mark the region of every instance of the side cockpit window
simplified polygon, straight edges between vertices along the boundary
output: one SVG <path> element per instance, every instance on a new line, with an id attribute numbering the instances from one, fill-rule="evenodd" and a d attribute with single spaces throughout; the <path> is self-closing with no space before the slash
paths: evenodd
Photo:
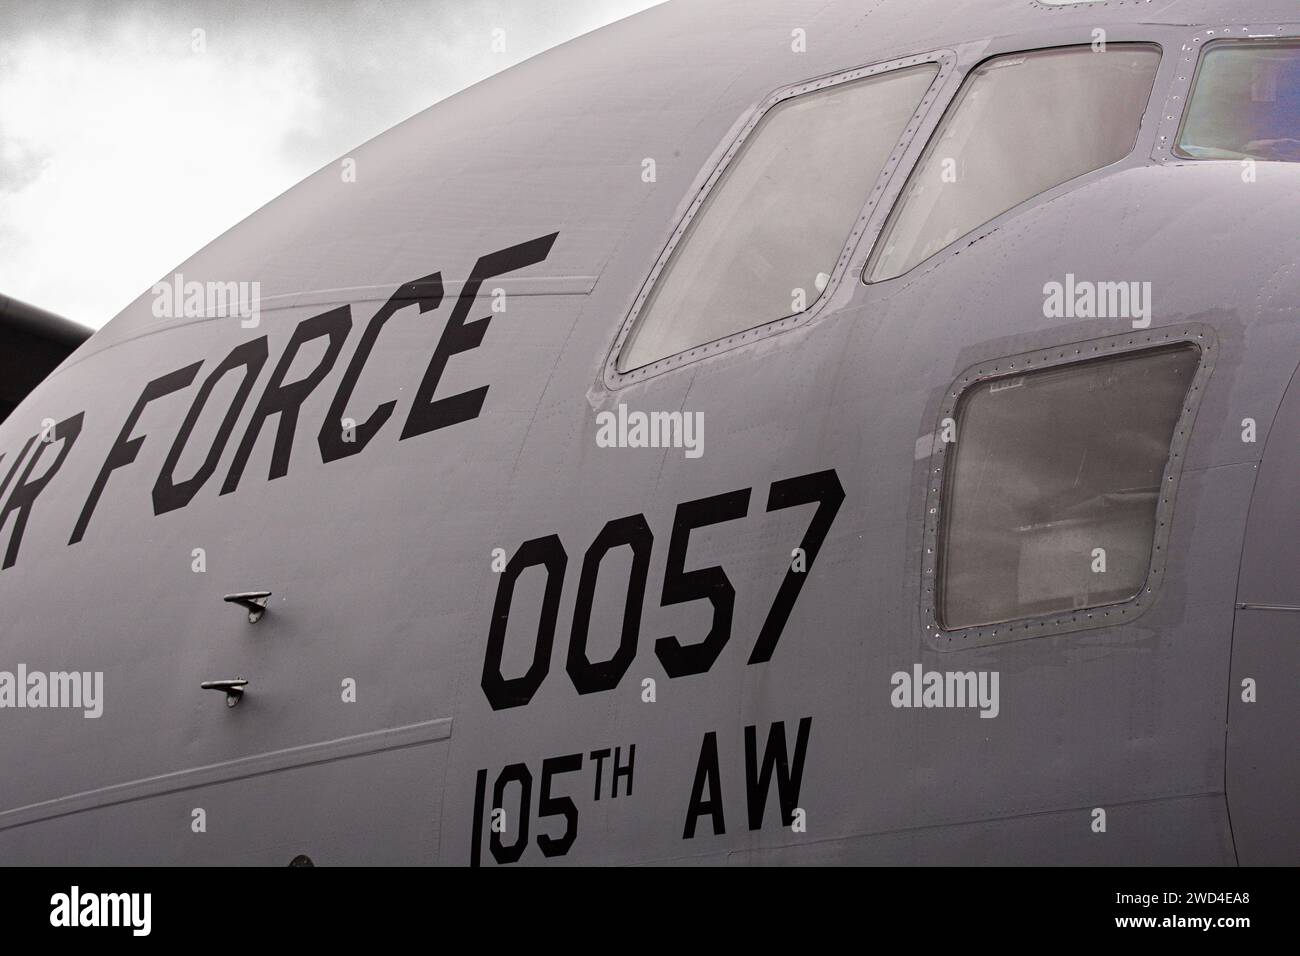
<path id="1" fill-rule="evenodd" d="M 1005 375 L 976 381 L 955 399 L 956 441 L 950 447 L 939 503 L 936 624 L 946 632 L 1065 614 L 1066 624 L 1078 611 L 1131 602 L 1142 595 L 1153 567 L 1158 570 L 1179 458 L 1195 403 L 1190 397 L 1203 355 L 1199 345 L 1184 342 Z"/>
<path id="2" fill-rule="evenodd" d="M 669 253 L 619 353 L 616 368 L 621 373 L 807 310 L 820 298 L 896 145 L 941 68 L 931 62 L 844 82 L 779 100 L 766 112 L 744 140 Z"/>
<path id="3" fill-rule="evenodd" d="M 1099 52 L 1086 45 L 995 57 L 973 69 L 930 141 L 886 225 L 867 271 L 868 282 L 884 281 L 903 274 L 969 232 L 1032 197 L 1086 173 L 1118 161 L 1133 149 L 1154 83 L 1161 52 L 1153 45 L 1114 43 Z"/>
<path id="4" fill-rule="evenodd" d="M 1184 158 L 1300 162 L 1300 40 L 1271 41 L 1243 40 L 1218 43 L 1208 46 L 1202 56 L 1174 153 Z"/>

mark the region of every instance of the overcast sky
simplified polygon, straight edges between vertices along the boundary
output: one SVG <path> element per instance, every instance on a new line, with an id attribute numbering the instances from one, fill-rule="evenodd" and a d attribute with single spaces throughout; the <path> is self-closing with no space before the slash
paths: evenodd
<path id="1" fill-rule="evenodd" d="M 318 168 L 423 108 L 549 47 L 653 5 L 655 0 L 176 0 L 0 0 L 0 292 L 96 328 L 209 241 Z M 503 30 L 505 52 L 493 51 L 494 30 Z"/>

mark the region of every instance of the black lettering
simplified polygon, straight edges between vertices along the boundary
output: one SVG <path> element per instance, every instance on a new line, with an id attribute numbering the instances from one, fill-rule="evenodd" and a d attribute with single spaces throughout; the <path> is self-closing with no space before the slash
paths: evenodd
<path id="1" fill-rule="evenodd" d="M 580 752 L 568 755 L 543 759 L 542 766 L 538 815 L 540 820 L 547 817 L 559 815 L 565 818 L 565 829 L 559 837 L 552 837 L 546 834 L 539 834 L 537 842 L 545 857 L 552 858 L 567 854 L 577 836 L 578 808 L 571 797 L 554 797 L 549 793 L 553 775 L 581 770 L 582 758 Z"/>
<path id="2" fill-rule="evenodd" d="M 812 717 L 803 717 L 799 723 L 792 768 L 787 756 L 783 721 L 771 725 L 760 770 L 756 753 L 756 726 L 745 726 L 746 775 L 748 822 L 750 831 L 761 829 L 774 768 L 777 780 L 778 797 L 784 826 L 792 826 L 794 811 L 797 807 L 807 743 Z"/>
<path id="3" fill-rule="evenodd" d="M 40 435 L 34 435 L 25 442 L 10 468 L 8 472 L 0 483 L 0 500 L 2 500 L 5 492 L 25 457 L 28 451 Z M 0 461 L 3 461 L 3 456 L 0 456 Z"/>
<path id="4" fill-rule="evenodd" d="M 108 454 L 84 505 L 68 543 L 75 544 L 82 540 L 88 524 L 113 470 L 134 463 L 146 436 L 129 437 L 147 405 L 154 400 L 189 386 L 203 363 L 197 362 L 153 380 L 147 384 L 128 415 L 124 424 Z"/>
<path id="5" fill-rule="evenodd" d="M 186 507 L 212 474 L 249 393 L 267 358 L 267 337 L 263 336 L 235 347 L 203 382 L 174 442 L 153 489 L 152 494 L 155 515 Z M 244 368 L 244 375 L 205 460 L 193 477 L 180 483 L 173 482 L 174 470 L 211 393 L 219 381 L 228 373 L 239 368 Z"/>
<path id="6" fill-rule="evenodd" d="M 482 283 L 487 279 L 545 261 L 558 232 L 479 257 L 459 295 L 451 316 L 442 333 L 418 390 L 399 441 L 478 417 L 488 389 L 487 385 L 434 401 L 433 397 L 450 356 L 479 347 L 490 321 L 490 315 L 470 322 L 466 321 Z"/>
<path id="7" fill-rule="evenodd" d="M 785 575 L 767 615 L 747 664 L 765 663 L 770 660 L 795 603 L 845 496 L 844 490 L 833 469 L 773 483 L 770 487 L 767 512 L 816 502 L 818 506 L 800 544 L 806 560 L 802 571 L 795 571 L 789 563 Z"/>
<path id="8" fill-rule="evenodd" d="M 729 641 L 736 594 L 724 570 L 717 566 L 687 572 L 683 570 L 691 531 L 696 528 L 741 518 L 747 514 L 751 489 L 742 490 L 679 504 L 676 511 L 669 545 L 661 603 L 663 607 L 706 598 L 713 605 L 714 613 L 711 628 L 703 640 L 694 645 L 684 645 L 674 636 L 659 638 L 655 644 L 655 652 L 668 675 L 673 678 L 707 672 Z"/>
<path id="9" fill-rule="evenodd" d="M 489 841 L 489 849 L 498 864 L 516 863 L 521 857 L 528 843 L 532 777 L 526 765 L 522 763 L 507 765 L 496 780 L 493 792 L 493 816 L 499 810 L 505 814 L 503 802 L 505 786 L 514 781 L 520 785 L 519 809 L 515 819 L 518 835 L 514 843 L 507 845 L 502 842 L 500 830 L 493 821 Z M 507 813 L 504 817 L 504 830 L 509 831 L 511 827 L 511 818 Z"/>
<path id="10" fill-rule="evenodd" d="M 608 747 L 604 749 L 593 751 L 589 754 L 590 758 L 596 761 L 594 800 L 600 801 L 601 784 L 604 759 L 610 756 L 611 751 Z"/>
<path id="11" fill-rule="evenodd" d="M 0 530 L 11 513 L 16 516 L 1 569 L 7 569 L 15 563 L 24 531 L 36 499 L 59 470 L 80 433 L 84 420 L 84 412 L 80 412 L 54 426 L 49 433 L 51 440 L 39 442 L 27 465 L 0 513 Z M 47 448 L 56 442 L 60 442 L 60 450 L 52 465 L 37 479 L 31 478 L 37 464 Z M 31 442 L 24 446 L 24 453 Z"/>
<path id="12" fill-rule="evenodd" d="M 639 638 L 639 629 L 653 541 L 653 536 L 643 515 L 638 514 L 607 522 L 585 554 L 576 601 L 567 658 L 567 671 L 576 690 L 581 694 L 610 690 L 617 686 L 635 657 Z M 633 556 L 625 603 L 619 646 L 610 660 L 596 663 L 589 661 L 586 652 L 591 613 L 600 565 L 604 557 L 612 548 L 630 546 Z"/>
<path id="13" fill-rule="evenodd" d="M 411 305 L 417 305 L 421 314 L 438 308 L 443 298 L 443 285 L 440 273 L 434 273 L 400 287 L 370 320 L 344 373 L 318 437 L 322 461 L 327 462 L 359 453 L 390 417 L 397 404 L 395 400 L 380 404 L 366 421 L 355 426 L 355 440 L 346 442 L 342 438 L 342 421 L 357 382 L 384 325 L 397 312 Z"/>
<path id="14" fill-rule="evenodd" d="M 275 480 L 287 474 L 298 415 L 304 401 L 332 368 L 351 329 L 350 306 L 342 306 L 300 322 L 295 329 L 256 406 L 219 494 L 224 495 L 235 491 L 265 421 L 272 415 L 279 415 L 273 448 L 268 480 Z M 325 353 L 315 368 L 303 378 L 286 385 L 284 380 L 302 344 L 327 335 L 329 340 Z"/>
<path id="15" fill-rule="evenodd" d="M 471 836 L 471 850 L 470 867 L 481 867 L 481 849 L 484 805 L 487 769 L 481 769 L 477 771 L 475 788 L 473 818 L 473 826 Z"/>
<path id="16" fill-rule="evenodd" d="M 555 535 L 523 542 L 501 573 L 491 621 L 481 685 L 493 709 L 498 710 L 524 705 L 529 702 L 545 678 L 549 669 L 567 557 L 560 539 Z M 538 626 L 533 662 L 522 677 L 505 679 L 501 672 L 508 621 L 515 582 L 524 569 L 541 564 L 546 568 L 547 579 Z"/>
<path id="17" fill-rule="evenodd" d="M 629 747 L 629 759 L 626 765 L 620 766 L 619 759 L 621 748 L 616 746 L 614 752 L 612 780 L 612 790 L 611 797 L 616 799 L 619 795 L 619 779 L 625 776 L 627 783 L 627 790 L 626 795 L 632 795 L 634 761 L 635 757 L 635 743 Z"/>
<path id="18" fill-rule="evenodd" d="M 716 732 L 707 732 L 704 737 L 688 807 L 683 839 L 694 839 L 698 818 L 705 815 L 710 816 L 714 835 L 726 834 L 722 802 Z M 709 791 L 709 800 L 703 800 L 703 791 L 707 784 Z"/>

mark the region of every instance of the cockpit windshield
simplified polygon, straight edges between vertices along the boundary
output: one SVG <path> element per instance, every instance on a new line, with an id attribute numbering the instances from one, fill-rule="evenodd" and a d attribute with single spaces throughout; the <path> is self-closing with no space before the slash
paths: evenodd
<path id="1" fill-rule="evenodd" d="M 1262 161 L 1300 162 L 1300 40 L 1281 41 L 1235 41 L 1212 46 L 1204 53 L 1178 140 L 1176 153 L 1188 159 L 1254 159 Z"/>

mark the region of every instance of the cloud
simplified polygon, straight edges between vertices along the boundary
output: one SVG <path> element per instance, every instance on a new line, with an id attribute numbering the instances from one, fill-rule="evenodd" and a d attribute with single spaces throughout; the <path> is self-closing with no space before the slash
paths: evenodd
<path id="1" fill-rule="evenodd" d="M 243 4 L 29 3 L 0 4 L 0 291 L 94 327 L 100 327 L 137 295 L 212 239 L 316 169 L 439 99 L 560 42 L 654 4 L 649 0 L 414 2 Z M 505 53 L 491 49 L 495 29 L 504 30 Z"/>

